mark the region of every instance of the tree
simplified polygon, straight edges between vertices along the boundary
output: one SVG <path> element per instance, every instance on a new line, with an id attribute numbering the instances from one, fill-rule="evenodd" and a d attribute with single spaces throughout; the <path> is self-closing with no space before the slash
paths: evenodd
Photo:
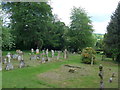
<path id="1" fill-rule="evenodd" d="M 71 18 L 70 16 L 71 22 L 70 29 L 68 34 L 69 34 L 68 40 L 69 42 L 69 48 L 73 49 L 73 51 L 78 51 L 84 49 L 82 48 L 93 46 L 94 42 L 93 34 L 92 33 L 93 31 L 90 18 L 91 17 L 87 16 L 87 14 L 84 9 L 80 8 L 73 7 L 75 8 L 72 9 Z"/>
<path id="2" fill-rule="evenodd" d="M 104 39 L 105 45 L 104 49 L 105 47 L 105 52 L 108 53 L 108 52 L 111 53 L 112 57 L 115 58 L 116 61 L 120 62 L 120 2 L 119 2 L 117 7 L 115 11 L 111 17 L 111 19 L 108 26 L 107 27 L 107 34 L 106 32 Z"/>
<path id="3" fill-rule="evenodd" d="M 41 49 L 44 44 L 46 40 L 47 39 L 48 39 L 47 35 L 50 35 L 47 33 L 51 30 L 52 14 L 52 13 L 50 5 L 49 5 L 45 2 L 26 2 L 28 3 L 24 2 L 7 2 L 7 3 L 3 5 L 3 10 L 9 13 L 10 17 L 10 22 L 9 27 L 11 28 L 12 32 L 12 34 L 16 36 L 15 40 L 16 42 L 15 41 L 16 45 L 16 48 L 25 49 L 35 48 L 37 47 Z"/>

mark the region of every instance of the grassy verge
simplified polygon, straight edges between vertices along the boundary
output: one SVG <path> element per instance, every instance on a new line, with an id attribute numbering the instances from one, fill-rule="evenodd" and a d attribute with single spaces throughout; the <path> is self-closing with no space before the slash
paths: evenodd
<path id="1" fill-rule="evenodd" d="M 113 62 L 111 59 L 107 59 L 103 61 L 101 61 L 101 56 L 96 54 L 97 64 L 93 66 L 89 66 L 91 65 L 81 63 L 80 56 L 79 54 L 71 54 L 67 60 L 64 60 L 62 56 L 61 59 L 62 60 L 54 60 L 54 61 L 43 64 L 38 63 L 38 61 L 31 61 L 27 58 L 29 58 L 29 56 L 27 52 L 24 56 L 25 60 L 26 63 L 30 65 L 30 67 L 26 67 L 21 69 L 17 68 L 18 62 L 13 60 L 12 63 L 16 66 L 14 70 L 8 71 L 3 70 L 2 79 L 2 87 L 5 88 L 63 88 L 61 87 L 66 88 L 99 88 L 99 82 L 100 80 L 98 76 L 98 66 L 100 63 L 103 64 L 104 68 L 104 79 L 105 87 L 108 88 L 117 88 L 118 86 L 118 67 L 117 63 Z M 81 67 L 85 69 L 79 70 L 75 73 L 72 74 L 68 72 L 68 70 L 69 68 L 62 67 L 66 64 L 68 64 L 80 66 Z M 113 79 L 113 83 L 109 83 L 108 81 L 110 76 L 111 76 L 112 72 L 114 72 L 116 73 L 116 77 Z M 55 80 L 55 78 L 51 79 L 52 76 L 48 77 L 50 76 L 49 75 L 58 76 L 62 77 Z M 109 70 L 110 68 L 111 70 L 111 71 Z M 40 77 L 37 76 L 40 75 Z M 48 75 L 46 76 L 43 75 Z"/>

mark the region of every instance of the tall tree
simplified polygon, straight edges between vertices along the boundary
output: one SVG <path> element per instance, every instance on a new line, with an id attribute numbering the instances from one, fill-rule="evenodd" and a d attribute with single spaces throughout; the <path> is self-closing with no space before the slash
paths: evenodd
<path id="1" fill-rule="evenodd" d="M 19 2 L 15 2 L 9 3 L 9 2 L 3 5 L 3 10 L 7 11 L 10 15 L 10 27 L 12 30 L 13 35 L 17 36 L 16 37 L 16 44 L 17 48 L 24 49 L 30 49 L 32 47 L 36 47 L 41 48 L 43 44 L 47 37 L 47 33 L 48 33 L 50 29 L 49 28 L 51 24 L 52 20 L 52 13 L 50 5 L 46 4 L 48 3 L 42 2 L 21 2 L 23 3 Z"/>
<path id="2" fill-rule="evenodd" d="M 116 61 L 120 62 L 120 2 L 119 2 L 117 7 L 115 11 L 111 17 L 111 19 L 109 25 L 107 27 L 107 32 L 104 39 L 105 45 L 105 49 L 108 54 L 109 51 L 112 55 L 114 59 L 115 57 Z"/>
<path id="3" fill-rule="evenodd" d="M 69 48 L 74 49 L 72 50 L 76 51 L 80 50 L 86 47 L 93 46 L 94 42 L 94 39 L 92 33 L 93 31 L 90 18 L 87 14 L 84 9 L 80 8 L 73 7 L 75 8 L 72 9 L 71 18 L 70 16 L 71 22 L 69 34 L 69 38 L 68 38 L 70 45 L 69 43 Z"/>

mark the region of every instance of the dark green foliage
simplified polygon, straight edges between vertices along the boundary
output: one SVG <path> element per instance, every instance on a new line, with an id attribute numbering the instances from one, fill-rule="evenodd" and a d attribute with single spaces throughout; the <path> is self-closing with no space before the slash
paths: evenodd
<path id="1" fill-rule="evenodd" d="M 15 46 L 14 40 L 14 36 L 11 34 L 10 29 L 6 27 L 2 27 L 1 31 L 2 29 L 2 50 L 9 50 Z"/>
<path id="2" fill-rule="evenodd" d="M 104 47 L 106 54 L 116 59 L 116 61 L 120 62 L 120 58 L 118 58 L 120 54 L 120 3 L 118 3 L 118 7 L 117 8 L 111 17 L 111 19 L 108 26 L 107 27 L 107 33 L 106 33 L 104 38 L 105 46 Z"/>
<path id="3" fill-rule="evenodd" d="M 77 51 L 81 50 L 86 47 L 93 46 L 94 42 L 94 38 L 92 33 L 93 31 L 91 23 L 90 17 L 87 16 L 87 14 L 84 9 L 80 8 L 73 7 L 75 8 L 72 9 L 71 18 L 70 16 L 71 22 L 70 29 L 68 35 L 69 33 L 69 39 L 68 37 L 69 42 L 69 46 L 72 50 L 73 48 L 73 51 Z"/>
<path id="4" fill-rule="evenodd" d="M 10 18 L 11 22 L 10 24 L 10 28 L 12 28 L 13 35 L 17 36 L 16 37 L 16 44 L 17 48 L 27 49 L 31 47 L 37 47 L 41 48 L 42 47 L 45 40 L 47 38 L 46 35 L 49 31 L 52 28 L 49 28 L 51 24 L 52 18 L 52 14 L 51 7 L 46 3 L 42 2 L 36 3 L 24 2 L 20 3 L 22 2 L 16 2 L 12 3 L 8 3 L 3 6 L 4 7 L 8 8 L 3 10 L 5 10 L 9 13 L 11 13 L 11 17 Z"/>
<path id="5" fill-rule="evenodd" d="M 8 3 L 4 5 L 3 6 L 3 10 L 8 12 L 10 14 L 11 12 L 11 14 L 10 18 L 11 22 L 9 25 L 12 31 L 12 34 L 16 36 L 15 40 L 16 45 L 16 49 L 28 49 L 33 48 L 46 49 L 46 48 L 51 49 L 63 49 L 64 47 L 65 40 L 64 35 L 65 37 L 65 31 L 67 27 L 66 28 L 65 24 L 58 19 L 52 15 L 52 8 L 47 3 L 43 2 L 30 2 L 24 3 L 18 2 L 14 2 L 12 3 Z"/>

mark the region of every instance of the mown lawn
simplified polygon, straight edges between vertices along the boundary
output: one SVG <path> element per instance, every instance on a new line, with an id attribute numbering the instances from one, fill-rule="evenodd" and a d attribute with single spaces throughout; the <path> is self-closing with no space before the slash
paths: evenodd
<path id="1" fill-rule="evenodd" d="M 101 57 L 100 55 L 96 55 L 97 64 L 93 65 L 95 66 L 89 66 L 91 65 L 81 63 L 81 58 L 79 54 L 70 54 L 68 59 L 66 60 L 64 60 L 62 56 L 59 61 L 55 59 L 50 62 L 48 62 L 44 64 L 39 63 L 39 61 L 32 60 L 31 62 L 29 59 L 29 52 L 26 52 L 24 56 L 25 60 L 25 63 L 30 66 L 20 69 L 18 68 L 19 62 L 15 60 L 11 61 L 14 65 L 15 69 L 10 71 L 7 71 L 3 70 L 2 73 L 2 87 L 5 88 L 98 88 L 100 87 L 99 83 L 100 79 L 98 75 L 99 70 L 98 68 L 100 63 L 103 65 L 104 69 L 104 84 L 105 88 L 118 88 L 118 64 L 113 61 L 109 58 L 107 58 L 103 61 L 101 61 Z M 67 64 L 81 67 L 81 69 L 76 69 L 76 71 L 77 72 L 73 73 L 68 72 L 69 69 L 70 68 L 63 65 Z M 111 76 L 113 72 L 115 72 L 115 76 L 112 83 L 109 83 L 108 81 Z M 6 52 L 5 53 L 3 52 L 4 56 Z M 4 65 L 3 66 L 4 68 Z"/>

